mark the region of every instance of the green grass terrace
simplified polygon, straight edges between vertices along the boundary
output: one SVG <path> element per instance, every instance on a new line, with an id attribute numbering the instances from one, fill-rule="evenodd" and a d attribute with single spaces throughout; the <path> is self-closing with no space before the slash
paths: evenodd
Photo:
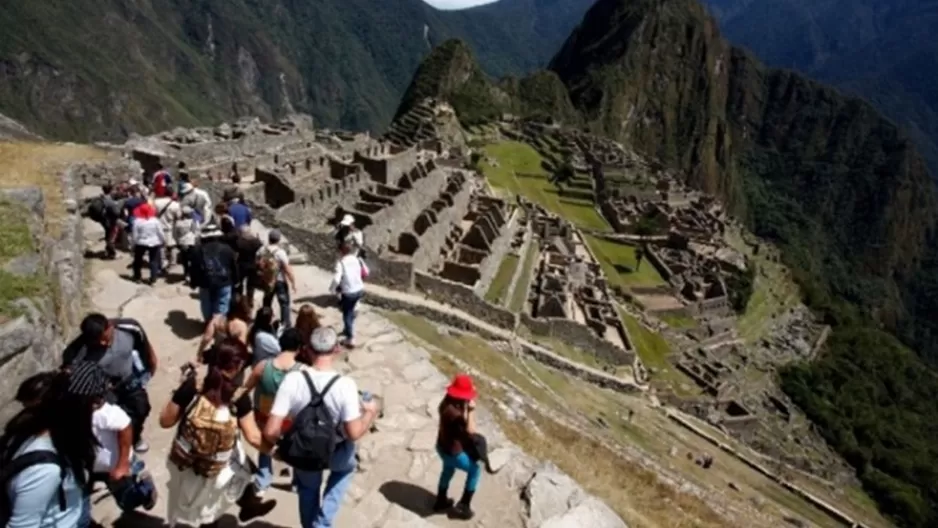
<path id="1" fill-rule="evenodd" d="M 583 198 L 584 191 L 580 190 L 583 184 L 582 178 L 573 183 L 572 196 L 560 196 L 558 190 L 549 180 L 549 174 L 542 166 L 543 158 L 533 147 L 525 143 L 514 141 L 505 141 L 485 146 L 483 150 L 488 157 L 497 160 L 499 166 L 493 167 L 484 161 L 480 163 L 480 168 L 490 185 L 501 194 L 520 195 L 563 217 L 582 229 L 605 231 L 611 230 L 609 225 L 596 209 L 592 200 Z"/>
<path id="2" fill-rule="evenodd" d="M 639 268 L 636 257 L 636 247 L 608 240 L 591 235 L 584 234 L 585 241 L 600 264 L 610 284 L 627 288 L 631 286 L 663 286 L 668 284 L 648 260 L 644 258 Z"/>

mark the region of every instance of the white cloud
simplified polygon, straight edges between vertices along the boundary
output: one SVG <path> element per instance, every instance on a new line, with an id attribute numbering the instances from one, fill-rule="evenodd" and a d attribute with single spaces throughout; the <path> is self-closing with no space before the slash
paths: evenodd
<path id="1" fill-rule="evenodd" d="M 439 9 L 449 10 L 462 9 L 479 5 L 490 3 L 498 0 L 423 0 L 427 3 Z"/>

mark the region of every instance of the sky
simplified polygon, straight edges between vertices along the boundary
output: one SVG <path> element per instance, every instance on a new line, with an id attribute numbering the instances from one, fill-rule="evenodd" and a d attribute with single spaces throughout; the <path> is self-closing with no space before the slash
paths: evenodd
<path id="1" fill-rule="evenodd" d="M 439 9 L 460 9 L 493 2 L 494 0 L 423 0 L 427 3 Z"/>

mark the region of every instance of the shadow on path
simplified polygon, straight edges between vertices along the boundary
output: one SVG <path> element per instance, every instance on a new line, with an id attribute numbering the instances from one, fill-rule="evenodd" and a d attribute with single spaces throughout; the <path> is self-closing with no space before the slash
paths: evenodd
<path id="1" fill-rule="evenodd" d="M 321 295 L 299 297 L 293 301 L 296 304 L 310 303 L 321 308 L 338 308 L 338 303 L 336 295 L 332 294 L 319 294 Z"/>
<path id="2" fill-rule="evenodd" d="M 435 494 L 422 487 L 414 484 L 393 480 L 380 485 L 379 492 L 390 502 L 396 504 L 409 511 L 421 517 L 427 517 L 434 514 L 433 507 L 435 499 Z"/>
<path id="3" fill-rule="evenodd" d="M 144 512 L 136 512 L 125 512 L 113 524 L 113 528 L 166 528 L 170 525 L 163 519 Z M 261 519 L 251 521 L 243 525 L 240 525 L 235 515 L 227 514 L 218 519 L 218 528 L 235 528 L 242 526 L 245 528 L 288 528 L 282 525 L 270 523 Z M 189 525 L 178 523 L 176 526 L 181 528 Z"/>
<path id="4" fill-rule="evenodd" d="M 174 335 L 184 340 L 193 339 L 202 335 L 205 328 L 204 323 L 200 320 L 192 319 L 184 312 L 180 310 L 170 310 L 163 322 L 169 326 Z"/>

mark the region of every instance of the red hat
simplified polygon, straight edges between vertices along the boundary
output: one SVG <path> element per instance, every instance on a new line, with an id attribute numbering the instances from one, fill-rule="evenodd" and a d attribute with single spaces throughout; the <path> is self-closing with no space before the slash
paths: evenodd
<path id="1" fill-rule="evenodd" d="M 450 397 L 462 400 L 472 400 L 476 398 L 477 394 L 471 376 L 464 374 L 458 374 L 453 379 L 451 383 L 448 387 L 446 393 Z"/>

